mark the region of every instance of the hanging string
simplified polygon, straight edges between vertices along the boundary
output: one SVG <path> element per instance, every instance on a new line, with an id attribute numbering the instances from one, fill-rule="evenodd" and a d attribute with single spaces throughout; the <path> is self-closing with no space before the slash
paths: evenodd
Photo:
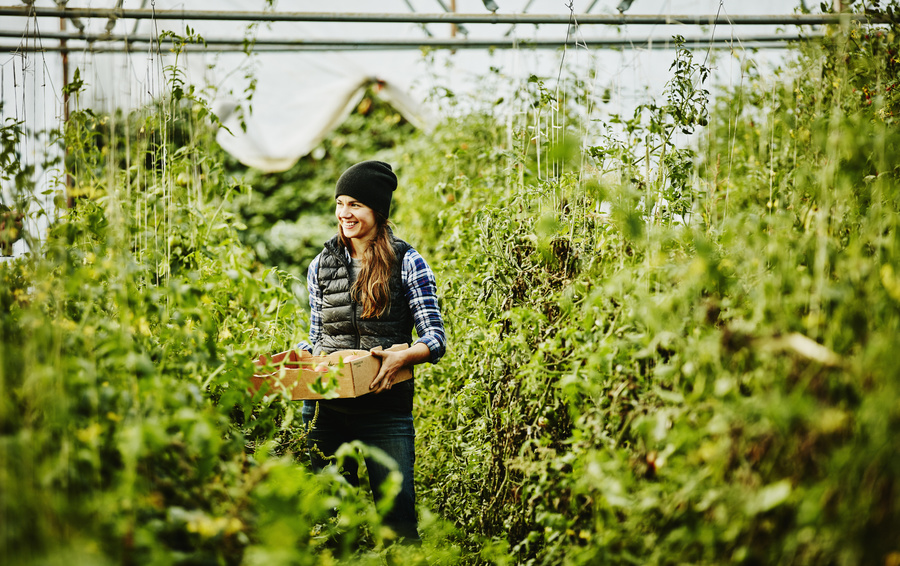
<path id="1" fill-rule="evenodd" d="M 733 115 L 729 117 L 729 133 L 728 131 L 729 145 L 728 168 L 725 180 L 725 205 L 723 213 L 723 219 L 727 217 L 730 193 L 731 175 L 733 170 L 734 154 L 736 149 L 737 127 L 737 116 Z M 746 55 L 746 50 L 741 42 L 739 37 L 735 37 L 734 30 L 734 26 L 729 15 L 724 9 L 724 0 L 720 0 L 719 9 L 717 13 L 716 20 L 717 22 L 720 13 L 725 12 L 724 15 L 731 26 L 731 35 L 732 45 L 736 39 L 742 54 Z M 744 65 L 741 61 L 739 92 L 738 96 L 743 98 Z M 737 112 L 732 105 L 732 113 Z"/>

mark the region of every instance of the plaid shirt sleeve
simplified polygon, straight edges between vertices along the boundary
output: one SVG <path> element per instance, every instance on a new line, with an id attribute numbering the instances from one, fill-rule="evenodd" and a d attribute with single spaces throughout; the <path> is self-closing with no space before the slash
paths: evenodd
<path id="1" fill-rule="evenodd" d="M 322 301 L 321 290 L 318 284 L 317 278 L 317 274 L 320 255 L 317 255 L 310 264 L 307 273 L 307 287 L 309 296 L 310 310 L 310 326 L 308 336 L 308 341 L 301 341 L 296 347 L 311 352 L 315 351 L 313 345 L 317 343 L 321 337 L 322 327 L 321 311 L 322 305 Z"/>
<path id="2" fill-rule="evenodd" d="M 435 363 L 444 355 L 446 348 L 446 336 L 437 298 L 437 288 L 435 276 L 423 257 L 415 250 L 410 247 L 403 259 L 401 274 L 404 290 L 412 312 L 418 338 L 416 343 L 421 342 L 427 345 L 431 353 L 430 363 Z"/>

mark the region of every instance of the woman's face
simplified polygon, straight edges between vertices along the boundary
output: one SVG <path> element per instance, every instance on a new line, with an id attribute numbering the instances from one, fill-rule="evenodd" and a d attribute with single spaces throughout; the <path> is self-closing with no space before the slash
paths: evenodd
<path id="1" fill-rule="evenodd" d="M 336 216 L 338 220 L 340 229 L 345 237 L 365 241 L 375 237 L 376 221 L 374 210 L 349 196 L 342 195 L 337 197 L 336 202 Z"/>

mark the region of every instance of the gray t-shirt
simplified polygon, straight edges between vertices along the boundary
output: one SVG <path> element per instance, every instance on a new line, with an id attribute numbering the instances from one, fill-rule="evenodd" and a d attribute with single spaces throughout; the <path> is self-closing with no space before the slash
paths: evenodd
<path id="1" fill-rule="evenodd" d="M 351 282 L 355 282 L 357 276 L 359 272 L 361 265 L 361 260 L 358 258 L 351 258 L 350 268 L 350 272 L 349 274 Z"/>

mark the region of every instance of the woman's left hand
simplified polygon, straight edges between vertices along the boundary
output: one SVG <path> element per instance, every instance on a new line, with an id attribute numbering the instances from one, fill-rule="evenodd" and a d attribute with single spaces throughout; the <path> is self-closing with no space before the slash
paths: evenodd
<path id="1" fill-rule="evenodd" d="M 386 350 L 371 350 L 370 353 L 381 360 L 382 364 L 378 374 L 369 386 L 370 390 L 376 394 L 391 389 L 400 370 L 405 367 L 425 362 L 430 359 L 430 352 L 426 344 L 419 342 L 407 349 L 398 351 Z"/>
<path id="2" fill-rule="evenodd" d="M 388 390 L 390 390 L 399 372 L 404 366 L 404 361 L 399 352 L 380 350 L 374 350 L 370 353 L 376 357 L 381 359 L 381 367 L 379 372 L 368 388 L 376 394 Z"/>

